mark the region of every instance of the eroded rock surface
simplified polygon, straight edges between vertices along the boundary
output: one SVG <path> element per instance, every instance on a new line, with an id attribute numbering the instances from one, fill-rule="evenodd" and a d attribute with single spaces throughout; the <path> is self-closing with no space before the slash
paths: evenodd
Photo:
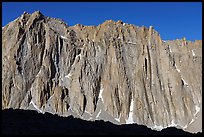
<path id="1" fill-rule="evenodd" d="M 2 109 L 10 108 L 33 109 L 42 113 L 48 112 L 62 116 L 67 116 L 72 115 L 87 120 L 95 120 L 100 119 L 117 124 L 128 124 L 135 123 L 142 124 L 156 130 L 160 130 L 167 127 L 176 126 L 184 129 L 196 119 L 196 116 L 200 110 L 202 101 L 202 41 L 198 40 L 193 42 L 182 39 L 167 41 L 163 41 L 157 31 L 152 27 L 140 27 L 118 21 L 109 20 L 97 26 L 85 26 L 78 24 L 74 26 L 69 26 L 62 21 L 58 19 L 46 17 L 38 11 L 31 14 L 25 12 L 18 18 L 2 28 Z"/>

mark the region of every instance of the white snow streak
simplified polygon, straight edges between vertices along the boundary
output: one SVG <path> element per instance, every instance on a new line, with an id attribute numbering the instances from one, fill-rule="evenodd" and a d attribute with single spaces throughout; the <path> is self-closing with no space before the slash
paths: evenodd
<path id="1" fill-rule="evenodd" d="M 131 101 L 130 108 L 129 116 L 127 120 L 126 119 L 126 124 L 130 124 L 134 123 L 133 118 L 133 106 L 134 108 L 133 104 L 134 106 L 133 102 L 133 98 Z"/>
<path id="2" fill-rule="evenodd" d="M 120 122 L 120 116 L 119 118 L 115 118 L 116 121 Z"/>
<path id="3" fill-rule="evenodd" d="M 51 96 L 50 95 L 49 101 L 52 97 L 53 99 L 54 94 Z"/>
<path id="4" fill-rule="evenodd" d="M 192 119 L 190 123 L 189 124 L 189 125 L 195 121 L 195 119 Z"/>
<path id="5" fill-rule="evenodd" d="M 37 110 L 41 113 L 45 113 L 37 107 L 33 101 L 31 101 L 30 104 L 32 104 L 36 110 Z"/>
<path id="6" fill-rule="evenodd" d="M 161 84 L 161 89 L 164 90 L 162 81 Z"/>
<path id="7" fill-rule="evenodd" d="M 101 110 L 100 110 L 96 117 L 97 118 L 99 118 L 100 113 L 101 115 Z"/>
<path id="8" fill-rule="evenodd" d="M 169 45 L 169 51 L 172 52 L 172 51 Z"/>
<path id="9" fill-rule="evenodd" d="M 69 74 L 64 77 L 70 79 L 72 75 L 72 74 L 69 73 Z M 76 54 L 75 60 L 78 59 L 76 58 L 81 57 L 81 54 L 77 55 Z M 72 68 L 76 63 L 76 61 L 75 61 L 74 62 L 71 67 Z M 63 82 L 63 79 L 62 80 Z"/>
<path id="10" fill-rule="evenodd" d="M 73 113 L 72 107 L 71 109 L 71 105 L 68 110 L 68 111 L 72 111 Z"/>
<path id="11" fill-rule="evenodd" d="M 130 42 L 126 42 L 129 44 L 135 44 L 137 43 Z"/>
<path id="12" fill-rule="evenodd" d="M 195 115 L 200 111 L 200 107 L 196 105 L 195 108 L 196 112 Z"/>
<path id="13" fill-rule="evenodd" d="M 73 75 L 69 73 L 69 74 L 64 77 L 69 78 Z"/>
<path id="14" fill-rule="evenodd" d="M 90 115 L 92 114 L 90 113 L 89 112 L 85 110 L 86 113 Z"/>
<path id="15" fill-rule="evenodd" d="M 183 78 L 182 76 L 181 78 L 184 83 L 184 85 L 188 85 L 188 84 Z"/>
<path id="16" fill-rule="evenodd" d="M 101 88 L 99 93 L 99 97 L 97 98 L 101 99 L 102 103 L 103 101 L 103 97 L 102 96 L 104 89 L 102 84 L 101 83 Z"/>
<path id="17" fill-rule="evenodd" d="M 167 42 L 165 40 L 161 40 L 165 43 Z"/>
<path id="18" fill-rule="evenodd" d="M 179 73 L 180 71 L 180 69 L 178 69 L 176 63 L 175 65 L 176 69 Z"/>
<path id="19" fill-rule="evenodd" d="M 63 39 L 68 39 L 68 38 L 64 36 L 59 36 Z"/>
<path id="20" fill-rule="evenodd" d="M 81 54 L 77 55 L 76 54 L 76 58 L 81 57 Z"/>
<path id="21" fill-rule="evenodd" d="M 183 126 L 183 129 L 186 129 L 187 127 L 187 125 Z"/>
<path id="22" fill-rule="evenodd" d="M 194 51 L 195 49 L 192 50 L 192 55 L 195 56 L 195 52 Z"/>

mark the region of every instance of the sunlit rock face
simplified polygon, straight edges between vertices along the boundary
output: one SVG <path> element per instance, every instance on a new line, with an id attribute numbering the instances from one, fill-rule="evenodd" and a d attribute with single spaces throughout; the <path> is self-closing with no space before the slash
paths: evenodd
<path id="1" fill-rule="evenodd" d="M 198 40 L 193 42 L 182 39 L 163 41 L 157 31 L 151 26 L 149 28 L 136 26 L 118 21 L 109 20 L 97 26 L 85 26 L 78 24 L 74 26 L 69 26 L 62 21 L 58 19 L 46 17 L 38 11 L 31 14 L 25 12 L 18 18 L 2 28 L 2 109 L 10 108 L 33 109 L 41 113 L 48 112 L 62 116 L 67 116 L 72 115 L 87 120 L 100 120 L 109 121 L 116 124 L 129 124 L 136 123 L 144 125 L 155 130 L 161 130 L 168 127 L 174 126 L 185 129 L 196 119 L 196 115 L 200 112 L 202 100 L 202 41 Z"/>

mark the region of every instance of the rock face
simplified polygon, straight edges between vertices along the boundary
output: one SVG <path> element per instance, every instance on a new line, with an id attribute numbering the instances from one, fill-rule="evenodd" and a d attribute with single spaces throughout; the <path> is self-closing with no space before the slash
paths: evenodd
<path id="1" fill-rule="evenodd" d="M 78 24 L 74 26 L 68 26 L 62 21 L 58 19 L 46 17 L 37 11 L 32 14 L 26 12 L 14 21 L 2 28 L 2 109 L 12 108 L 29 109 L 33 109 L 42 113 L 48 112 L 62 116 L 67 116 L 72 115 L 87 120 L 95 120 L 100 119 L 117 124 L 126 124 L 135 123 L 142 124 L 156 130 L 160 130 L 167 127 L 176 126 L 184 129 L 196 119 L 196 115 L 200 110 L 202 99 L 202 41 L 191 42 L 184 39 L 168 41 L 163 41 L 158 33 L 151 27 L 138 27 L 130 24 L 126 24 L 121 21 L 116 22 L 109 20 L 97 26 L 85 26 Z"/>

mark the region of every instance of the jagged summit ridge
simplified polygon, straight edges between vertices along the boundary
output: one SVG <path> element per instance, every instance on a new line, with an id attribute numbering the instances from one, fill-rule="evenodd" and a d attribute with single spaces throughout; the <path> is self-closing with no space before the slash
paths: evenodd
<path id="1" fill-rule="evenodd" d="M 22 15 L 19 17 L 24 18 L 24 16 L 30 17 L 34 18 L 42 16 L 43 17 L 49 19 L 61 21 L 61 23 L 66 24 L 67 26 L 68 28 L 68 26 L 62 19 L 58 18 L 51 18 L 43 15 L 41 11 L 40 13 L 39 9 L 38 11 L 36 11 L 31 14 L 26 11 L 24 11 Z M 120 24 L 124 26 L 128 25 L 133 26 L 134 26 L 134 25 L 126 23 L 125 23 L 121 20 L 115 21 L 111 19 L 107 20 L 105 20 L 102 24 L 108 25 L 112 24 L 113 25 Z M 73 25 L 75 26 L 79 26 L 84 27 L 84 25 L 77 23 L 79 24 Z M 149 26 L 149 29 L 153 29 L 153 26 Z M 145 26 L 141 26 L 143 27 L 147 29 Z M 136 26 L 134 27 L 138 27 L 140 26 Z M 88 25 L 87 27 L 89 27 Z"/>
<path id="2" fill-rule="evenodd" d="M 177 126 L 181 128 L 186 128 L 196 117 L 200 110 L 202 101 L 202 74 L 202 51 L 202 41 L 189 42 L 184 39 L 164 42 L 160 37 L 159 33 L 154 30 L 153 27 L 139 27 L 129 24 L 125 24 L 121 21 L 116 22 L 109 20 L 97 26 L 85 26 L 81 25 L 69 26 L 62 21 L 44 16 L 39 11 L 32 14 L 24 14 L 16 20 L 5 26 L 2 31 L 2 109 L 10 108 L 33 109 L 43 113 L 48 112 L 64 116 L 72 115 L 87 120 L 95 120 L 100 119 L 118 124 L 123 124 L 134 123 L 143 124 L 157 130 L 172 126 Z"/>

